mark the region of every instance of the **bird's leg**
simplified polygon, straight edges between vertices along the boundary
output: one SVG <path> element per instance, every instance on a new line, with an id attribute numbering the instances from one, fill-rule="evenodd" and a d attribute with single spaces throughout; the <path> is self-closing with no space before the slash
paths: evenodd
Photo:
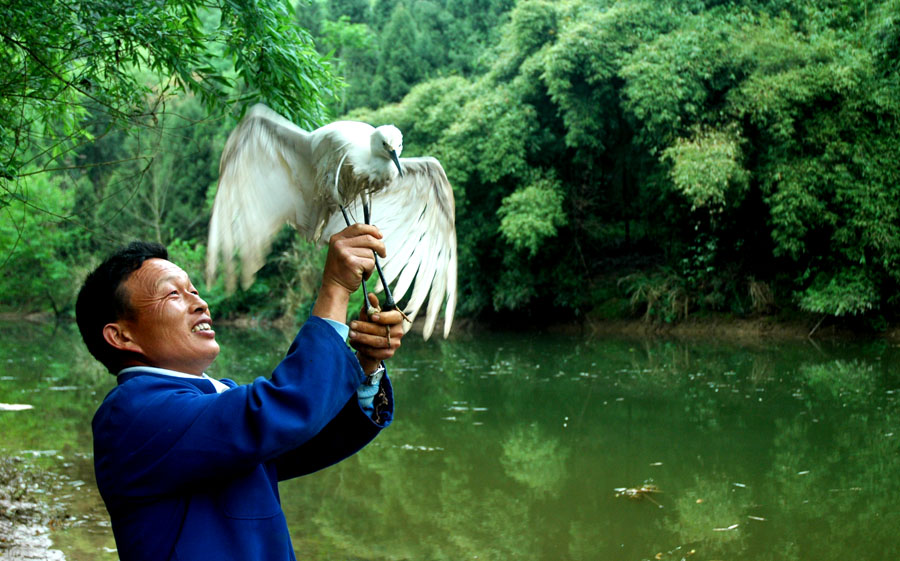
<path id="1" fill-rule="evenodd" d="M 408 322 L 412 321 L 397 306 L 382 270 L 378 255 L 373 252 L 375 260 L 375 265 L 383 286 L 385 293 L 385 301 L 382 310 L 389 311 L 395 310 L 399 311 L 403 319 Z M 371 201 L 367 199 L 366 193 L 361 196 L 363 208 L 364 218 L 365 224 L 370 224 L 370 207 Z"/>
<path id="2" fill-rule="evenodd" d="M 380 310 L 371 305 L 368 299 L 368 293 L 366 279 L 363 277 L 361 284 L 363 291 L 364 302 L 367 308 L 367 315 L 371 317 L 372 315 Z M 346 225 L 349 227 L 351 223 L 350 217 L 346 209 L 343 205 L 339 205 L 339 207 L 345 220 Z M 377 259 L 376 264 L 377 266 Z"/>
<path id="3" fill-rule="evenodd" d="M 383 276 L 377 254 L 373 252 L 378 272 L 386 291 L 386 303 L 384 308 L 373 306 L 369 301 L 366 283 L 366 279 L 362 279 L 363 296 L 366 307 L 366 312 L 369 317 L 383 310 L 388 310 L 397 309 Z M 347 225 L 351 226 L 351 220 L 349 214 L 343 205 L 338 205 L 341 211 Z M 363 198 L 364 214 L 364 220 L 367 225 L 369 222 L 369 207 Z M 390 332 L 390 326 L 384 326 L 386 330 L 386 335 L 388 342 L 388 348 L 392 344 Z M 400 310 L 398 310 L 406 321 L 412 321 Z M 394 307 L 388 308 L 388 301 Z"/>
<path id="4" fill-rule="evenodd" d="M 385 276 L 382 270 L 378 255 L 373 251 L 376 269 L 385 292 L 385 302 L 381 309 L 385 311 L 397 310 L 405 321 L 411 322 L 404 312 L 398 308 L 389 287 Z M 371 200 L 364 193 L 361 197 L 365 223 L 370 224 L 370 208 Z M 391 340 L 390 326 L 385 326 L 389 348 L 392 344 Z M 367 312 L 371 317 L 373 308 L 368 308 Z M 368 299 L 366 296 L 366 301 L 368 305 Z"/>
<path id="5" fill-rule="evenodd" d="M 373 252 L 377 272 L 385 288 L 386 296 L 384 307 L 374 306 L 369 301 L 367 292 L 364 293 L 365 304 L 367 307 L 367 316 L 371 316 L 383 310 L 390 311 L 396 307 L 392 297 L 384 279 L 377 253 Z M 366 200 L 366 194 L 364 193 L 360 196 L 362 204 L 365 224 L 370 224 L 370 219 L 369 206 Z"/>

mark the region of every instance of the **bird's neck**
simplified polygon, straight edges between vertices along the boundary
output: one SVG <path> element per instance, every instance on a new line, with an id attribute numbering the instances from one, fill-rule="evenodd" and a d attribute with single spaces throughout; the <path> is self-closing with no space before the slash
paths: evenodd
<path id="1" fill-rule="evenodd" d="M 355 166 L 356 175 L 368 178 L 371 183 L 378 184 L 379 187 L 391 181 L 397 173 L 396 168 L 392 162 L 384 158 L 375 157 L 364 158 L 360 165 Z"/>

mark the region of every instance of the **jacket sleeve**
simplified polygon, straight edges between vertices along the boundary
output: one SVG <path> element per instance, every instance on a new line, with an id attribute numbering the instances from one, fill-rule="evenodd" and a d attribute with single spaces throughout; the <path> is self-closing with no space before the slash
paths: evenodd
<path id="1" fill-rule="evenodd" d="M 323 320 L 313 317 L 301 329 L 285 357 L 269 379 L 259 378 L 252 383 L 217 394 L 205 394 L 193 386 L 150 376 L 140 376 L 114 389 L 94 418 L 95 466 L 101 491 L 124 498 L 151 497 L 175 492 L 200 482 L 234 477 L 299 447 L 321 432 L 350 402 L 358 408 L 355 391 L 365 377 L 353 353 Z"/>
<path id="2" fill-rule="evenodd" d="M 334 419 L 312 438 L 297 448 L 283 455 L 276 460 L 277 477 L 280 481 L 308 474 L 334 464 L 354 454 L 375 438 L 380 431 L 391 423 L 393 415 L 393 393 L 389 378 L 385 375 L 381 381 L 378 393 L 374 399 L 374 420 L 361 408 L 357 399 L 351 399 Z"/>

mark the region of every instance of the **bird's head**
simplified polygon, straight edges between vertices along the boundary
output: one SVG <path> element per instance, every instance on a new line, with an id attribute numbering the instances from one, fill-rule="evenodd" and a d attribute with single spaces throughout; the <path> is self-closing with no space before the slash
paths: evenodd
<path id="1" fill-rule="evenodd" d="M 385 158 L 393 162 L 401 176 L 403 175 L 402 169 L 399 162 L 399 157 L 403 148 L 403 143 L 402 134 L 398 128 L 392 125 L 384 125 L 376 128 L 371 137 L 371 151 L 373 155 Z"/>

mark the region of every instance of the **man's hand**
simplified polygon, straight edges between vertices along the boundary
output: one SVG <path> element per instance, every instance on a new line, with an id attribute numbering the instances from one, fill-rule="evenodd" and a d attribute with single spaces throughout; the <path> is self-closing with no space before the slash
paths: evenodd
<path id="1" fill-rule="evenodd" d="M 377 312 L 371 318 L 366 315 L 366 308 L 364 304 L 360 311 L 359 318 L 350 323 L 350 334 L 349 345 L 357 351 L 357 357 L 363 369 L 364 373 L 369 374 L 377 368 L 381 361 L 391 358 L 401 345 L 401 340 L 404 334 L 402 326 L 403 316 L 399 310 Z M 374 306 L 378 306 L 378 300 L 374 293 L 368 293 L 368 299 Z"/>
<path id="2" fill-rule="evenodd" d="M 350 294 L 357 290 L 362 280 L 370 275 L 375 266 L 373 250 L 383 257 L 386 255 L 381 233 L 376 227 L 364 224 L 354 224 L 331 237 L 320 289 L 311 315 L 335 320 L 343 323 L 346 318 Z"/>

